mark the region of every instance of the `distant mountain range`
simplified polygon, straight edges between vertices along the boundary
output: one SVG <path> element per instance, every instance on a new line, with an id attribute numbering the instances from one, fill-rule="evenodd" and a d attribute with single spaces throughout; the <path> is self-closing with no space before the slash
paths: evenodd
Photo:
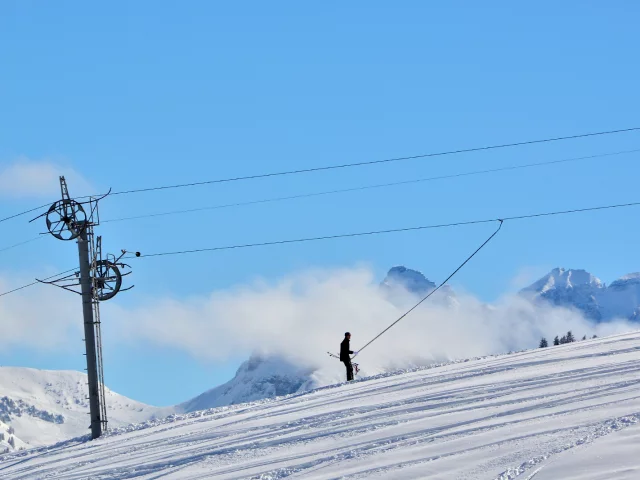
<path id="1" fill-rule="evenodd" d="M 86 377 L 84 373 L 69 371 L 46 371 L 24 368 L 0 367 L 0 451 L 52 443 L 59 440 L 88 433 L 88 403 L 86 399 Z M 255 354 L 239 367 L 233 379 L 175 407 L 158 408 L 142 404 L 107 390 L 109 426 L 115 426 L 144 421 L 178 412 L 191 412 L 219 406 L 236 404 L 305 391 L 317 386 L 311 369 L 303 368 L 277 356 L 263 356 Z M 640 273 L 625 275 L 608 286 L 587 271 L 556 268 L 536 282 L 521 291 L 520 295 L 534 302 L 547 302 L 554 305 L 577 310 L 594 321 L 603 322 L 619 318 L 640 322 Z M 416 296 L 423 296 L 436 288 L 436 284 L 427 279 L 421 272 L 397 265 L 390 270 L 379 286 L 390 302 L 401 304 L 415 302 Z M 455 293 L 449 286 L 445 286 L 429 300 L 446 305 L 454 305 L 457 301 Z"/>
<path id="2" fill-rule="evenodd" d="M 557 268 L 519 293 L 535 302 L 550 302 L 557 306 L 579 310 L 588 318 L 598 321 L 605 321 L 618 318 L 640 321 L 640 273 L 627 275 L 615 281 L 608 287 L 596 277 L 583 270 L 568 270 Z M 294 393 L 314 387 L 310 372 L 298 368 L 285 360 L 275 357 L 264 358 L 257 356 L 242 364 L 232 380 L 203 394 L 179 406 L 184 411 L 191 411 L 223 405 L 240 403 L 273 396 Z M 416 296 L 423 296 L 436 288 L 436 284 L 419 271 L 400 266 L 390 268 L 380 287 L 391 301 L 401 303 L 409 300 L 415 302 Z M 455 292 L 446 284 L 431 300 L 451 305 L 457 302 Z"/>
<path id="3" fill-rule="evenodd" d="M 566 270 L 562 268 L 557 268 L 521 292 L 535 301 L 549 302 L 555 305 L 579 310 L 589 319 L 599 322 L 609 321 L 618 318 L 633 321 L 640 321 L 640 273 L 634 273 L 626 275 L 614 281 L 608 286 L 595 276 L 584 270 Z"/>
<path id="4" fill-rule="evenodd" d="M 614 281 L 608 286 L 593 274 L 581 269 L 572 269 L 556 268 L 536 282 L 520 291 L 521 295 L 536 302 L 547 302 L 561 307 L 579 310 L 587 318 L 599 322 L 621 319 L 640 322 L 640 272 L 627 274 Z M 421 272 L 401 266 L 391 268 L 381 285 L 387 292 L 396 293 L 403 290 L 422 297 L 435 288 L 436 284 L 427 279 Z M 446 284 L 441 290 L 443 299 L 449 302 L 455 302 L 455 292 Z"/>

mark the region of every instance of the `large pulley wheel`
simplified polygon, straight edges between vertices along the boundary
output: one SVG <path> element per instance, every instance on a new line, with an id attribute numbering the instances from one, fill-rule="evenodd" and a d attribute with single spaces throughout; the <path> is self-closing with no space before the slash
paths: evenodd
<path id="1" fill-rule="evenodd" d="M 122 283 L 122 275 L 117 265 L 106 260 L 99 260 L 96 264 L 93 281 L 94 289 L 94 297 L 100 301 L 104 301 L 113 298 L 120 290 Z"/>
<path id="2" fill-rule="evenodd" d="M 77 238 L 85 228 L 87 219 L 86 214 L 81 204 L 71 199 L 60 200 L 51 205 L 46 215 L 47 228 L 52 235 L 58 239 L 67 241 Z"/>

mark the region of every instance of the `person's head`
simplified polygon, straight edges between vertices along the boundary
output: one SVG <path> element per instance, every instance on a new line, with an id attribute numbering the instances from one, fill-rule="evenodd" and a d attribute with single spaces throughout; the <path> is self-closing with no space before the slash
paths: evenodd
<path id="1" fill-rule="evenodd" d="M 351 337 L 351 336 L 350 332 L 346 332 L 345 334 L 345 338 L 348 339 L 352 338 Z"/>

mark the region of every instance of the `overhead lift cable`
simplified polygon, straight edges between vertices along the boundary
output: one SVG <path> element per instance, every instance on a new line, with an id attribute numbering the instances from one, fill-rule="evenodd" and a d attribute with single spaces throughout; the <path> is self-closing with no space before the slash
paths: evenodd
<path id="1" fill-rule="evenodd" d="M 43 208 L 49 207 L 53 202 L 49 202 L 49 203 L 30 209 L 10 216 L 6 217 L 0 219 L 0 223 L 32 212 L 37 211 Z"/>
<path id="2" fill-rule="evenodd" d="M 640 152 L 640 149 L 628 150 L 587 156 L 533 163 L 479 170 L 454 174 L 429 177 L 408 180 L 355 187 L 287 196 L 275 197 L 250 201 L 224 204 L 211 206 L 138 215 L 111 219 L 101 220 L 102 223 L 117 222 L 196 212 L 261 204 L 283 201 L 359 191 L 396 186 L 413 184 L 432 181 L 492 173 L 545 166 L 585 160 Z"/>
<path id="3" fill-rule="evenodd" d="M 17 247 L 40 239 L 44 237 L 43 235 L 39 235 L 39 236 L 11 245 L 0 249 L 0 253 Z"/>
<path id="4" fill-rule="evenodd" d="M 267 242 L 243 244 L 174 251 L 135 255 L 140 258 L 176 255 L 195 253 L 250 248 L 295 243 L 299 243 L 353 237 L 378 235 L 383 234 L 432 229 L 487 223 L 491 223 L 497 221 L 507 221 L 549 216 L 569 214 L 584 212 L 628 207 L 635 206 L 640 206 L 640 202 L 629 203 L 577 209 L 539 213 L 515 216 L 508 217 L 466 221 L 452 223 L 428 225 L 371 231 L 330 235 L 293 239 L 280 240 Z"/>
<path id="5" fill-rule="evenodd" d="M 101 223 L 110 223 L 182 214 L 253 205 L 298 199 L 322 196 L 396 186 L 415 184 L 425 182 L 507 171 L 553 165 L 592 159 L 640 152 L 640 149 L 629 150 L 549 161 L 532 163 L 465 172 L 454 174 L 429 177 L 355 187 L 287 196 L 275 197 L 263 199 L 187 209 L 153 213 L 101 220 Z M 0 248 L 0 253 L 34 241 L 43 237 L 39 236 L 4 248 Z"/>
<path id="6" fill-rule="evenodd" d="M 35 281 L 35 282 L 30 283 L 2 293 L 0 293 L 0 297 L 4 296 L 9 294 L 26 288 L 35 285 L 42 282 L 38 281 Z M 52 275 L 41 280 L 45 281 L 74 271 L 75 269 L 77 272 L 78 268 L 76 266 L 75 268 L 60 272 L 54 275 Z"/>
<path id="7" fill-rule="evenodd" d="M 477 224 L 509 221 L 517 220 L 594 211 L 629 207 L 636 206 L 640 206 L 640 202 L 601 206 L 567 210 L 537 213 L 524 215 L 505 217 L 498 219 L 494 218 L 490 219 L 468 221 L 445 224 L 411 227 L 365 232 L 350 233 L 327 236 L 284 240 L 260 243 L 244 244 L 198 249 L 169 252 L 155 253 L 143 255 L 137 252 L 135 256 L 125 257 L 124 258 L 152 257 L 173 255 L 211 251 L 216 251 L 255 247 L 314 241 L 371 235 L 439 228 Z M 0 294 L 2 296 L 36 284 L 39 282 L 32 283 Z M 44 279 L 45 280 L 70 272 L 72 269 Z"/>
<path id="8" fill-rule="evenodd" d="M 110 196 L 188 187 L 210 184 L 224 183 L 255 179 L 308 173 L 338 169 L 343 169 L 371 165 L 397 162 L 415 159 L 444 156 L 515 147 L 529 145 L 555 142 L 583 138 L 639 131 L 640 127 L 633 127 L 629 128 L 548 138 L 501 144 L 446 151 L 368 161 L 348 163 L 277 172 L 250 175 L 179 184 L 142 188 L 111 192 Z M 0 223 L 48 206 L 48 204 L 0 219 Z M 87 196 L 76 198 L 89 198 Z"/>
<path id="9" fill-rule="evenodd" d="M 413 306 L 377 335 L 358 350 L 358 354 L 376 340 L 413 311 L 420 305 L 439 290 L 465 266 L 471 259 L 495 237 L 501 229 L 503 224 L 503 220 L 497 220 L 499 224 L 498 228 L 493 233 L 490 237 L 489 237 L 461 264 L 441 283 L 433 290 L 431 291 Z"/>
<path id="10" fill-rule="evenodd" d="M 451 155 L 499 149 L 543 143 L 547 143 L 582 138 L 638 131 L 640 127 L 634 127 L 625 129 L 613 130 L 534 140 L 469 148 L 399 157 L 367 161 L 315 167 L 293 170 L 250 175 L 179 184 L 112 192 L 111 195 L 118 195 L 153 191 L 189 187 L 210 184 L 233 182 L 263 178 L 291 175 L 357 167 L 397 162 L 416 159 Z"/>

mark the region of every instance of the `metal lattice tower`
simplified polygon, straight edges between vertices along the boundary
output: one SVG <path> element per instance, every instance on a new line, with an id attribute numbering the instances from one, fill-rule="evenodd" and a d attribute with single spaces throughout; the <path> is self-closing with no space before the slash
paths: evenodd
<path id="1" fill-rule="evenodd" d="M 70 197 L 64 177 L 60 177 L 61 193 L 62 199 L 51 205 L 47 212 L 39 217 L 45 216 L 49 233 L 59 240 L 77 240 L 79 261 L 79 272 L 46 282 L 81 295 L 82 299 L 86 353 L 90 414 L 91 422 L 90 426 L 92 439 L 98 438 L 107 427 L 107 418 L 101 331 L 100 302 L 113 298 L 117 293 L 131 288 L 122 289 L 122 277 L 130 273 L 122 273 L 121 269 L 130 267 L 119 261 L 127 251 L 122 250 L 122 255 L 116 259 L 113 255 L 102 258 L 102 238 L 94 235 L 94 227 L 99 225 L 98 203 L 102 198 L 91 198 L 86 202 L 78 202 Z M 89 216 L 85 211 L 83 205 L 89 205 Z"/>
<path id="2" fill-rule="evenodd" d="M 105 388 L 103 362 L 101 332 L 101 328 L 100 309 L 99 305 L 100 301 L 99 296 L 100 289 L 99 287 L 100 281 L 97 275 L 99 259 L 101 258 L 101 238 L 99 235 L 95 240 L 90 242 L 91 249 L 90 253 L 92 261 L 91 264 L 91 279 L 92 283 L 91 288 L 93 312 L 93 320 L 96 349 L 97 381 L 98 385 L 98 397 L 100 412 L 100 420 L 103 431 L 107 431 L 107 418 Z M 91 227 L 90 238 L 93 238 L 93 228 Z"/>

